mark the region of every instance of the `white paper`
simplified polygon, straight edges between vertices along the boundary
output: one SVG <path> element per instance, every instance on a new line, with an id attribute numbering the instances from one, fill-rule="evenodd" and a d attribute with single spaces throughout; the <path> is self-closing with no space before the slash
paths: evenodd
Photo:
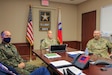
<path id="1" fill-rule="evenodd" d="M 86 52 L 82 51 L 74 51 L 70 52 L 68 52 L 66 53 L 72 55 L 75 54 L 84 54 Z"/>
<path id="2" fill-rule="evenodd" d="M 65 60 L 60 60 L 58 61 L 50 62 L 53 66 L 57 67 L 69 65 L 71 65 L 73 64 Z"/>
<path id="3" fill-rule="evenodd" d="M 67 73 L 66 70 L 68 68 L 76 75 L 87 75 L 83 73 L 82 70 L 79 69 L 74 66 L 68 66 L 70 67 L 66 67 L 57 69 L 59 71 L 63 74 L 63 68 L 65 71 L 65 73 Z"/>

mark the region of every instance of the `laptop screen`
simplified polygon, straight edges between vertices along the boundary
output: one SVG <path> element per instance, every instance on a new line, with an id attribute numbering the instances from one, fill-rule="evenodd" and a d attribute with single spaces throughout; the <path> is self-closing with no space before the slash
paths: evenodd
<path id="1" fill-rule="evenodd" d="M 61 44 L 63 45 L 51 45 L 50 51 L 53 52 L 59 52 L 66 51 L 66 44 Z"/>

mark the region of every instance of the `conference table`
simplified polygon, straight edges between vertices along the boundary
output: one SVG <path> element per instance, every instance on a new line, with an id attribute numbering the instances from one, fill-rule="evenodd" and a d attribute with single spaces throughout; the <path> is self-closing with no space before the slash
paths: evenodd
<path id="1" fill-rule="evenodd" d="M 49 53 L 51 53 L 49 51 L 45 50 L 33 50 L 33 53 L 35 53 L 35 55 L 41 59 L 41 60 L 47 64 L 49 68 L 53 71 L 52 75 L 63 75 L 60 71 L 56 70 L 58 69 L 56 68 L 53 66 L 52 66 L 50 62 L 61 60 L 65 60 L 71 62 L 73 61 L 73 58 L 69 57 L 71 56 L 68 56 L 67 52 L 76 51 L 77 51 L 77 49 L 69 48 L 68 49 L 67 47 L 66 52 L 58 52 L 56 53 L 62 56 L 59 58 L 50 58 L 50 59 L 45 57 L 44 54 Z M 103 65 L 94 65 L 90 64 L 89 67 L 89 68 L 82 70 L 84 74 L 85 73 L 87 75 L 112 75 L 112 68 L 107 68 L 107 71 L 102 71 L 101 68 L 105 66 Z"/>

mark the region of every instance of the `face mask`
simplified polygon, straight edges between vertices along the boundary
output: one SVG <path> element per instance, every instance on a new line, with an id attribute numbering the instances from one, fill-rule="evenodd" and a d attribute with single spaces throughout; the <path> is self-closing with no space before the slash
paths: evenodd
<path id="1" fill-rule="evenodd" d="M 9 43 L 11 40 L 11 38 L 4 38 L 3 41 L 7 43 Z"/>

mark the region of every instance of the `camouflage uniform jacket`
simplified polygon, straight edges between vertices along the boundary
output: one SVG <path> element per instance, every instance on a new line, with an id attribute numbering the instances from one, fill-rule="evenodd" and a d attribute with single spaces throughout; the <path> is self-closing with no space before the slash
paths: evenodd
<path id="1" fill-rule="evenodd" d="M 18 64 L 22 62 L 24 62 L 24 61 L 21 57 L 17 51 L 16 47 L 14 45 L 10 44 L 5 44 L 1 43 L 0 46 L 0 62 L 1 62 L 9 66 L 11 66 L 16 69 L 17 72 L 21 75 L 29 75 L 33 70 L 37 68 L 37 67 L 32 65 L 26 64 L 25 63 L 25 68 L 21 69 L 22 68 L 18 68 Z"/>
<path id="2" fill-rule="evenodd" d="M 42 41 L 41 48 L 42 49 L 48 48 L 52 45 L 58 45 L 58 44 L 57 40 L 53 39 L 46 38 Z"/>
<path id="3" fill-rule="evenodd" d="M 111 48 L 112 50 L 112 44 L 107 40 L 103 38 L 101 38 L 97 40 L 95 40 L 94 38 L 92 39 L 87 43 L 87 47 L 90 53 L 91 52 L 95 54 L 100 56 L 101 57 L 105 58 L 109 58 L 108 48 Z"/>

